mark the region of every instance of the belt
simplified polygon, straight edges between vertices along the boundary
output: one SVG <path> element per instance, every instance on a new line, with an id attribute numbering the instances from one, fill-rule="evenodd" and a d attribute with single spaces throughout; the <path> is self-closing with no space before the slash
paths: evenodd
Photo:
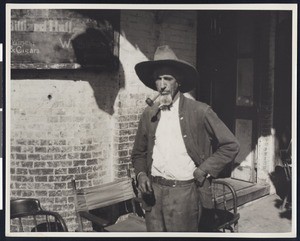
<path id="1" fill-rule="evenodd" d="M 158 176 L 151 176 L 151 181 L 154 183 L 159 184 L 164 186 L 168 186 L 172 187 L 185 185 L 188 184 L 194 183 L 195 181 L 194 179 L 186 180 L 178 180 L 166 179 L 162 177 Z"/>

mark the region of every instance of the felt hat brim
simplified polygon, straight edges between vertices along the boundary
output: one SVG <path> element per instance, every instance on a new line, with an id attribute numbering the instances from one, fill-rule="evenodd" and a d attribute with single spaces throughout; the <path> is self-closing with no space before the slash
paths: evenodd
<path id="1" fill-rule="evenodd" d="M 182 74 L 181 85 L 179 88 L 182 93 L 188 92 L 195 88 L 196 84 L 199 79 L 198 71 L 195 68 L 195 67 L 187 62 L 181 60 L 165 59 L 164 60 L 160 60 L 146 61 L 138 63 L 135 67 L 135 69 L 136 73 L 141 81 L 148 87 L 156 91 L 157 89 L 155 84 L 155 80 L 153 78 L 154 71 L 158 68 L 164 66 L 172 67 L 179 71 Z"/>

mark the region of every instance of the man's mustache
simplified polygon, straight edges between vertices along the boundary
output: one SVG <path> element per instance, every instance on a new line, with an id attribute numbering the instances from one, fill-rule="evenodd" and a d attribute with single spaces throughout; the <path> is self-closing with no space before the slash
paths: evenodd
<path id="1" fill-rule="evenodd" d="M 162 95 L 162 93 L 166 88 L 167 87 L 162 87 L 164 88 L 160 88 L 162 89 L 160 90 L 158 95 L 153 98 L 154 99 L 147 98 L 145 102 L 150 106 L 152 106 L 153 105 L 155 100 L 160 96 Z"/>

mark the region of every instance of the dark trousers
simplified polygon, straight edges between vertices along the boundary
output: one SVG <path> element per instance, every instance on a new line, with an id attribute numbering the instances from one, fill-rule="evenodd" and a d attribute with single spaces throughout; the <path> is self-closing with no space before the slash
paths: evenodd
<path id="1" fill-rule="evenodd" d="M 185 184 L 181 186 L 172 187 L 160 185 L 152 182 L 153 191 L 154 191 L 155 202 L 150 211 L 146 211 L 145 218 L 146 216 L 146 221 L 147 231 L 152 232 L 198 232 L 199 209 L 199 200 L 197 192 L 195 183 Z"/>

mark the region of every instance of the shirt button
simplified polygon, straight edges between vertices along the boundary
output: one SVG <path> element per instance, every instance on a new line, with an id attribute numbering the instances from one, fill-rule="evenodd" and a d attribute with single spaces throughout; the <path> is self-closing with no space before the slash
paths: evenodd
<path id="1" fill-rule="evenodd" d="M 188 137 L 186 136 L 188 135 L 183 135 L 184 138 Z"/>
<path id="2" fill-rule="evenodd" d="M 183 120 L 183 117 L 180 117 L 180 120 Z"/>

